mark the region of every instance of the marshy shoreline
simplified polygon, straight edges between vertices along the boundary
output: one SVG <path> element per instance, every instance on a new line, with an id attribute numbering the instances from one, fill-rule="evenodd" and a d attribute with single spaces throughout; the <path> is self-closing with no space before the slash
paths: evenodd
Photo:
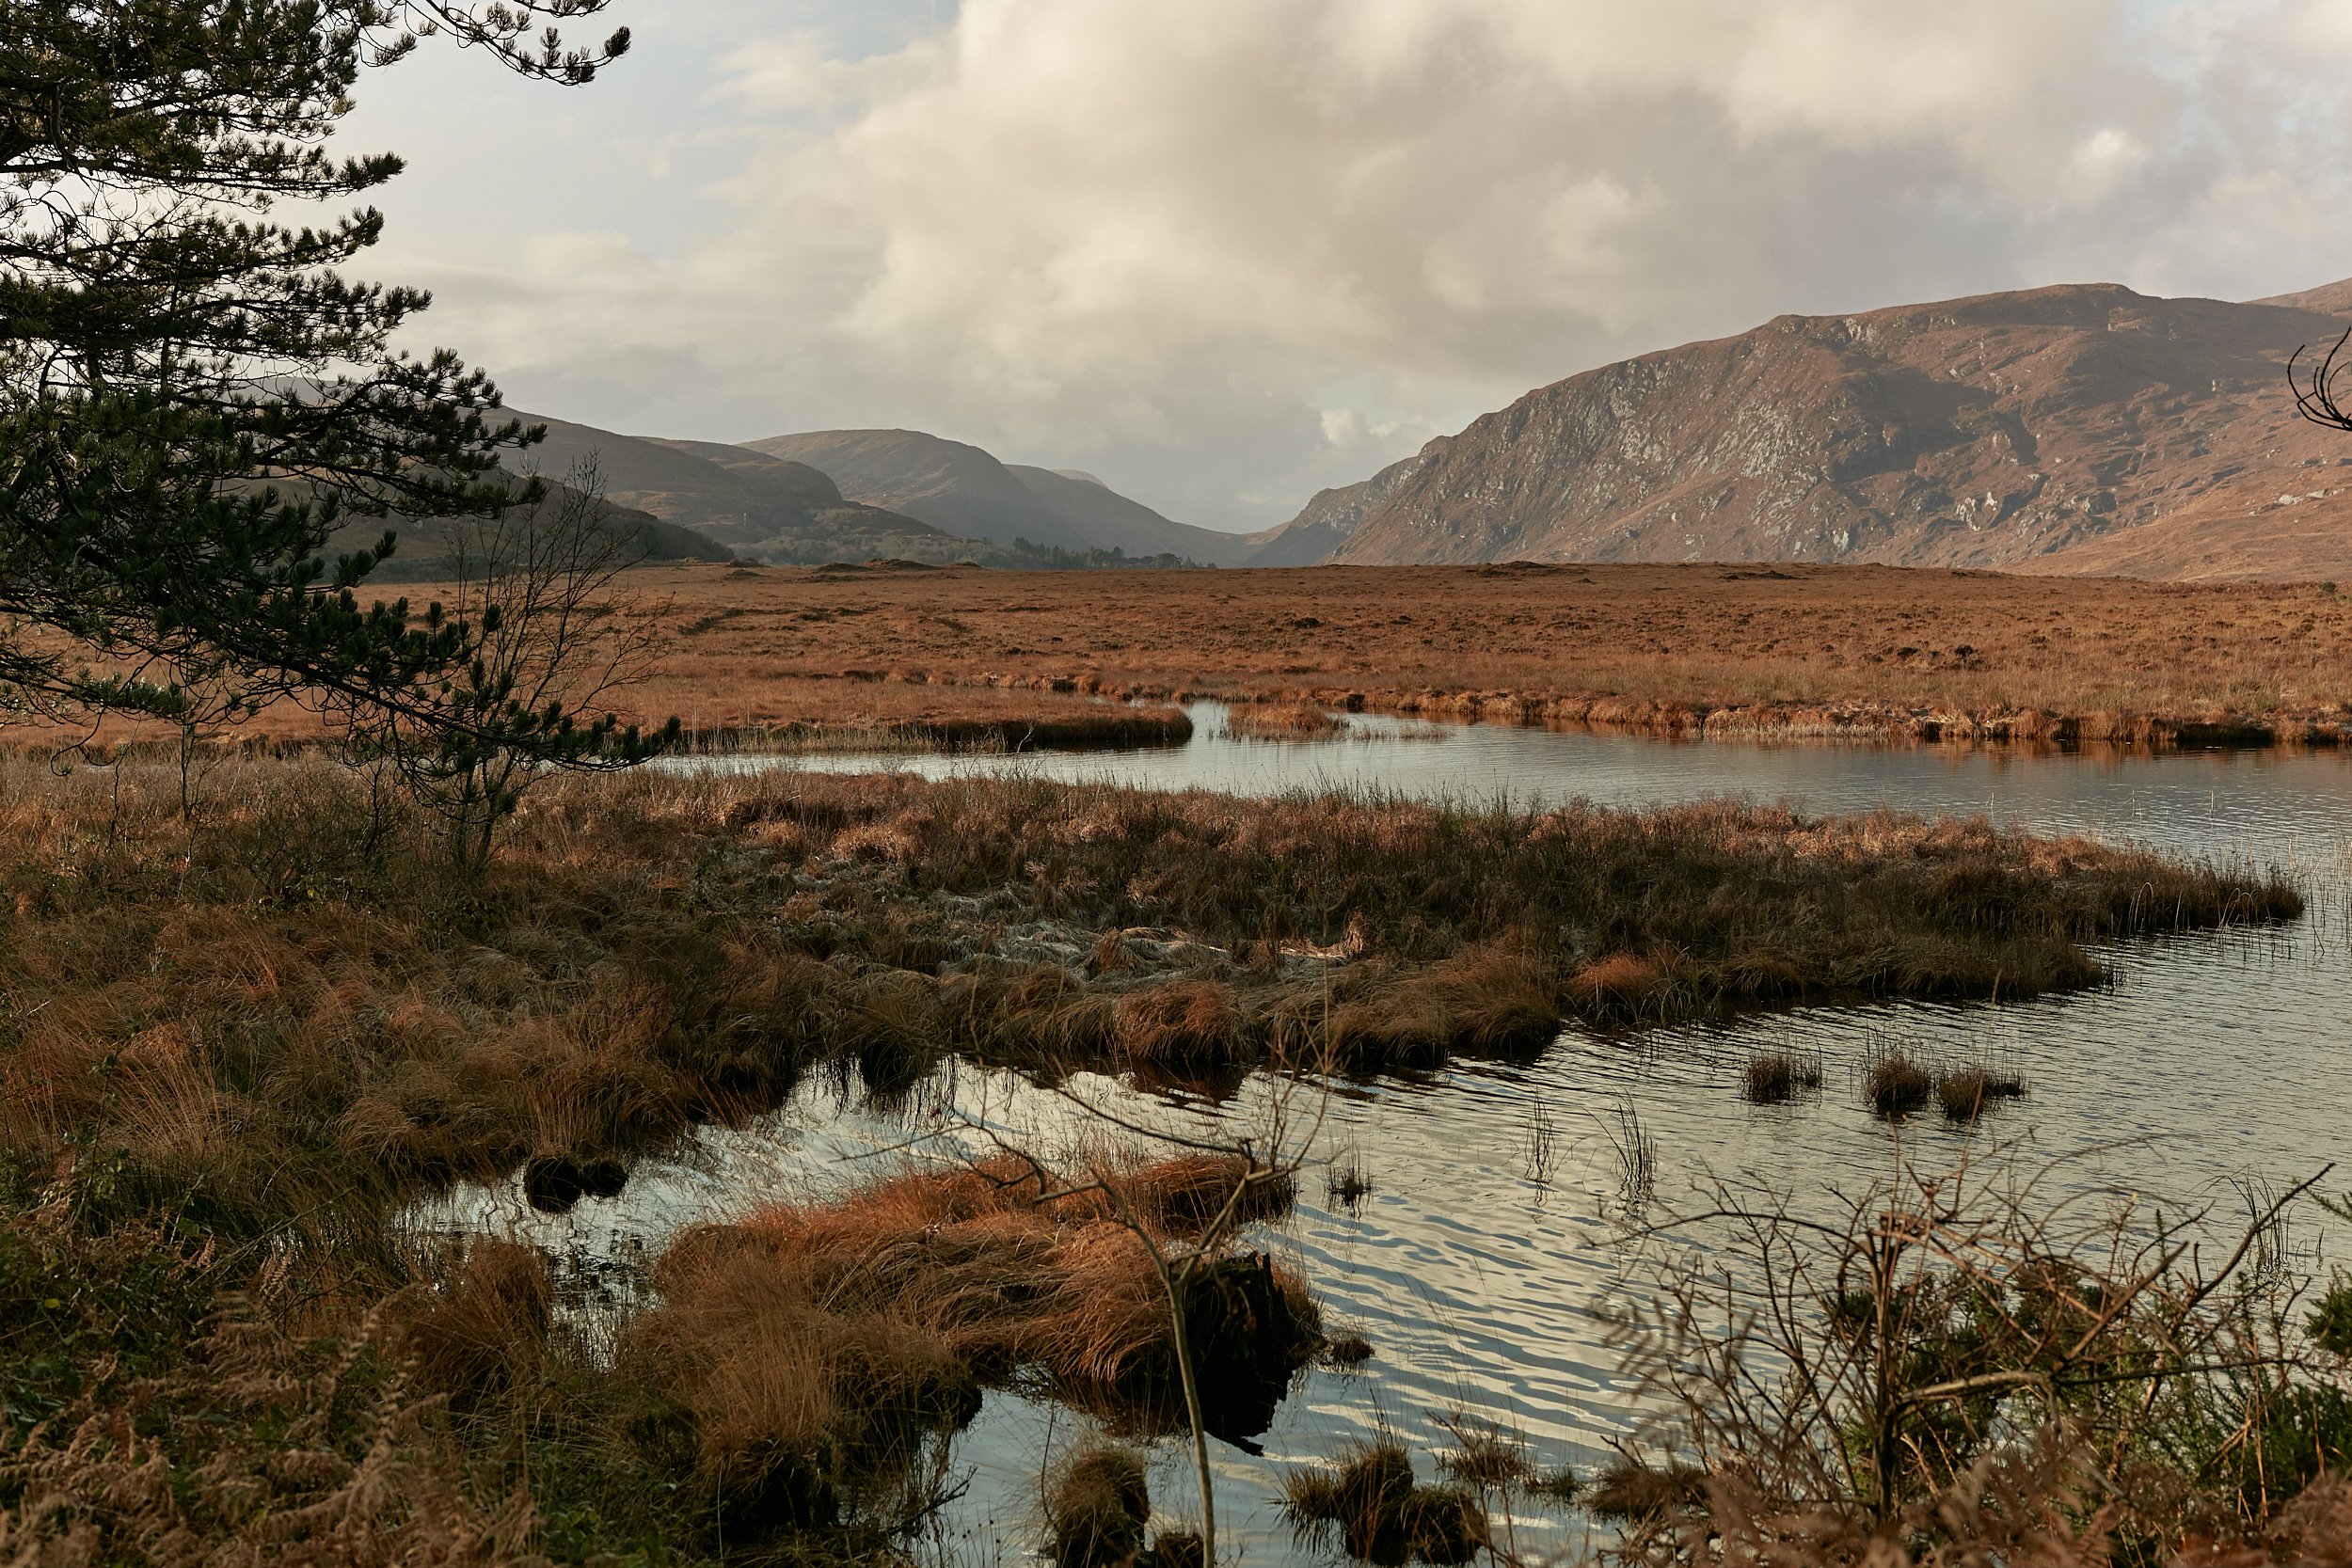
<path id="1" fill-rule="evenodd" d="M 1168 1371 L 1139 1247 L 1184 1248 L 1188 1214 L 1233 1175 L 1124 1160 L 1113 1209 L 1154 1217 L 1079 1242 L 1087 1198 L 1024 1190 L 1020 1170 L 918 1175 L 682 1239 L 653 1265 L 639 1314 L 586 1338 L 542 1258 L 509 1242 L 419 1239 L 396 1222 L 420 1196 L 518 1172 L 543 1208 L 614 1188 L 698 1126 L 744 1124 L 824 1071 L 885 1102 L 949 1057 L 1009 1066 L 1043 1085 L 1082 1069 L 1219 1095 L 1245 1074 L 1419 1073 L 1456 1056 L 1540 1053 L 1565 1026 L 1614 1031 L 1839 998 L 2023 996 L 2100 984 L 2091 946 L 2144 934 L 2294 919 L 2301 899 L 2282 877 L 2178 864 L 2137 850 L 1884 815 L 1835 819 L 1719 802 L 1653 811 L 1482 811 L 1345 797 L 1251 800 L 1004 779 L 649 772 L 555 780 L 532 795 L 486 867 L 452 864 L 424 817 L 325 761 L 251 757 L 222 764 L 183 822 L 175 768 L 145 761 L 63 775 L 11 760 L 0 832 L 9 904 L 0 957 L 0 1325 L 11 1338 L 0 1507 L 38 1498 L 93 1543 L 230 1542 L 329 1515 L 378 1544 L 429 1528 L 570 1561 L 662 1542 L 659 1561 L 868 1560 L 884 1554 L 979 1386 L 1016 1386 L 1166 1428 Z M 1071 1350 L 1055 1278 L 1135 1304 L 1117 1352 Z M 1265 1276 L 1295 1323 L 1276 1364 L 1312 1353 L 1312 1278 Z M 392 1465 L 432 1515 L 374 1505 Z M 177 1490 L 126 1504 L 126 1474 L 144 1464 Z"/>

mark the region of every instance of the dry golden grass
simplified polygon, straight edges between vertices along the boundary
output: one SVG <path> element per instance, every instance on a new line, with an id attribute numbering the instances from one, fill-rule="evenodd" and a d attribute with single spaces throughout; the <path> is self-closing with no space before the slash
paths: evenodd
<path id="1" fill-rule="evenodd" d="M 2352 667 L 2352 598 L 2310 584 L 2172 583 L 1863 566 L 1518 565 L 1111 573 L 1010 573 L 963 568 L 908 573 L 685 565 L 638 568 L 614 585 L 612 614 L 660 623 L 669 649 L 627 704 L 648 723 L 676 714 L 701 744 L 1135 745 L 1176 737 L 1166 718 L 1108 705 L 1201 696 L 1232 699 L 1243 733 L 1298 734 L 1279 718 L 1356 706 L 1447 718 L 1620 728 L 1678 735 L 2166 742 L 2334 739 L 2352 722 L 2343 672 Z M 250 739 L 315 738 L 315 718 L 284 706 L 246 727 Z M 159 728 L 110 724 L 103 738 L 162 737 Z M 53 745 L 54 733 L 19 731 L 23 744 Z M 400 590 L 421 604 L 431 587 Z"/>
<path id="2" fill-rule="evenodd" d="M 1343 732 L 1341 720 L 1315 704 L 1274 702 L 1234 705 L 1226 714 L 1225 726 L 1230 735 L 1248 738 L 1295 741 L 1332 738 Z"/>
<path id="3" fill-rule="evenodd" d="M 1166 1249 L 1187 1227 L 1159 1223 L 1222 1208 L 1234 1190 L 1252 1191 L 1241 1161 L 1112 1162 L 1096 1183 L 1072 1189 L 1027 1163 L 1005 1158 L 977 1167 L 905 1175 L 831 1202 L 771 1207 L 735 1223 L 691 1229 L 669 1247 L 654 1272 L 663 1303 L 629 1325 L 621 1347 L 621 1375 L 675 1398 L 690 1424 L 702 1473 L 723 1498 L 757 1498 L 803 1521 L 852 1460 L 911 1451 L 925 1432 L 969 1418 L 981 1383 L 1038 1382 L 1090 1406 L 1118 1408 L 1148 1428 L 1166 1429 L 1178 1409 L 1169 1298 L 1136 1226 L 1151 1227 Z M 1274 1372 L 1278 1388 L 1320 1343 L 1319 1315 L 1302 1279 L 1261 1259 L 1232 1253 L 1203 1266 L 1184 1302 L 1194 1357 L 1220 1388 Z M 1285 1190 L 1252 1196 L 1250 1217 L 1267 1217 L 1288 1201 Z M 1232 1289 L 1253 1277 L 1268 1282 L 1263 1299 L 1232 1300 Z"/>
<path id="4" fill-rule="evenodd" d="M 2295 736 L 2347 721 L 2343 673 L 2352 666 L 2352 599 L 2310 585 L 2158 583 L 1868 567 L 1668 565 L 1508 566 L 1096 574 L 834 573 L 687 567 L 648 570 L 629 581 L 640 604 L 675 603 L 679 642 L 639 705 L 709 728 L 833 721 L 896 700 L 983 713 L 1008 692 L 1051 712 L 1102 694 L 1124 697 L 1222 696 L 1266 706 L 1371 707 L 1447 717 L 1625 726 L 1678 733 L 1812 735 L 1865 733 L 2095 739 L 2161 738 L 2166 733 Z"/>

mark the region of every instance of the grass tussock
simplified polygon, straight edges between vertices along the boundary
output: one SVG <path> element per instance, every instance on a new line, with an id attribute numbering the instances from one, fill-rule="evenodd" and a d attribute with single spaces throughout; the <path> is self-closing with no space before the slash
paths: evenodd
<path id="1" fill-rule="evenodd" d="M 1079 1448 L 1056 1468 L 1046 1482 L 1044 1504 L 1056 1568 L 1106 1568 L 1135 1559 L 1142 1547 L 1151 1508 L 1146 1470 L 1141 1458 L 1131 1449 L 1104 1444 Z"/>
<path id="2" fill-rule="evenodd" d="M 1937 1082 L 1932 1074 L 1898 1052 L 1882 1056 L 1867 1067 L 1863 1083 L 1863 1096 L 1873 1111 L 1882 1117 L 1898 1117 L 1911 1115 L 1927 1105 L 1936 1093 Z"/>
<path id="3" fill-rule="evenodd" d="M 1680 1462 L 1647 1464 L 1619 1454 L 1600 1465 L 1580 1497 L 1583 1506 L 1597 1517 L 1625 1525 L 1649 1526 L 1701 1507 L 1707 1500 L 1706 1473 L 1701 1469 Z"/>
<path id="4" fill-rule="evenodd" d="M 1331 1009 L 1310 1046 L 1333 1069 L 1357 1073 L 1435 1068 L 1455 1054 L 1530 1056 L 1558 1037 L 1562 1012 L 1544 964 L 1524 953 L 1482 946 L 1423 969 L 1402 971 L 1375 962 L 1334 990 L 1343 999 Z"/>
<path id="5" fill-rule="evenodd" d="M 1819 1090 L 1824 1081 L 1821 1067 L 1818 1059 L 1772 1052 L 1752 1057 L 1746 1065 L 1742 1081 L 1741 1097 L 1756 1105 L 1783 1103 L 1800 1091 Z"/>
<path id="6" fill-rule="evenodd" d="M 1216 980 L 1169 981 L 1120 996 L 1112 1007 L 1112 1032 L 1118 1057 L 1126 1066 L 1152 1069 L 1217 1069 L 1247 1063 L 1250 1047 L 1248 1021 L 1233 987 Z"/>
<path id="7" fill-rule="evenodd" d="M 1336 1539 L 1352 1558 L 1391 1568 L 1413 1560 L 1452 1568 L 1469 1561 L 1489 1544 L 1486 1508 L 1475 1487 L 1460 1483 L 1433 1485 L 1417 1481 L 1407 1450 L 1393 1440 L 1354 1444 L 1332 1467 L 1306 1466 L 1290 1472 L 1283 1481 L 1284 1508 L 1295 1528 L 1308 1540 Z"/>
<path id="8" fill-rule="evenodd" d="M 1295 741 L 1334 738 L 1345 732 L 1344 722 L 1317 705 L 1295 703 L 1235 705 L 1227 710 L 1224 722 L 1229 734 L 1243 738 Z"/>
<path id="9" fill-rule="evenodd" d="M 1107 1170 L 1097 1187 L 1065 1194 L 1033 1167 L 1009 1161 L 948 1172 L 910 1174 L 834 1203 L 771 1207 L 733 1225 L 698 1227 L 677 1239 L 653 1275 L 663 1303 L 628 1327 L 619 1363 L 632 1381 L 667 1391 L 694 1447 L 697 1471 L 720 1497 L 791 1498 L 800 1513 L 878 1449 L 911 1450 L 926 1431 L 969 1418 L 982 1384 L 1042 1385 L 1082 1403 L 1163 1429 L 1179 1407 L 1168 1297 L 1132 1223 L 1148 1223 L 1171 1244 L 1201 1212 L 1252 1191 L 1240 1165 L 1188 1160 Z M 1184 1305 L 1212 1427 L 1241 1432 L 1264 1415 L 1320 1341 L 1319 1316 L 1302 1279 L 1261 1255 L 1234 1252 L 1203 1260 Z M 1289 1202 L 1283 1188 L 1244 1205 L 1252 1215 L 1269 1215 Z"/>
<path id="10" fill-rule="evenodd" d="M 1975 1120 L 1995 1100 L 2023 1097 L 2026 1089 L 2023 1080 L 2017 1076 L 1994 1073 L 1981 1068 L 1970 1068 L 1945 1073 L 1936 1080 L 1936 1095 L 1947 1118 L 1963 1122 Z"/>
<path id="11" fill-rule="evenodd" d="M 454 1397 L 469 1399 L 500 1393 L 525 1381 L 539 1368 L 552 1325 L 555 1295 L 543 1255 L 537 1248 L 483 1237 L 467 1246 L 461 1265 L 443 1271 L 444 1281 L 407 1323 L 404 1343 L 428 1386 L 451 1390 Z"/>

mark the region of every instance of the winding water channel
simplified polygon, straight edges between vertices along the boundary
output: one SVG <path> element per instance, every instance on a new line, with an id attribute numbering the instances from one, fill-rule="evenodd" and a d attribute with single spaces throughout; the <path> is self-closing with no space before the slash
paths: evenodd
<path id="1" fill-rule="evenodd" d="M 2285 1186 L 2352 1152 L 2352 1080 L 2344 1072 L 2352 973 L 2344 895 L 2352 881 L 2352 759 L 2328 753 L 2035 754 L 1990 750 L 1677 742 L 1352 716 L 1341 739 L 1295 745 L 1232 739 L 1204 704 L 1191 742 L 1168 751 L 1110 754 L 804 759 L 722 765 L 907 768 L 933 776 L 1017 770 L 1058 779 L 1256 794 L 1336 788 L 1521 806 L 1578 799 L 1633 808 L 1724 795 L 1790 802 L 1806 811 L 1982 815 L 2004 826 L 2145 844 L 2191 859 L 2284 865 L 2303 882 L 2311 911 L 2286 928 L 2138 941 L 2106 951 L 2115 983 L 2100 991 L 2023 1004 L 1820 1007 L 1618 1041 L 1570 1031 L 1532 1065 L 1463 1064 L 1420 1082 L 1350 1085 L 1304 1104 L 1321 1158 L 1362 1166 L 1373 1190 L 1350 1205 L 1310 1173 L 1296 1215 L 1263 1239 L 1301 1261 L 1340 1326 L 1364 1333 L 1376 1352 L 1360 1372 L 1310 1371 L 1255 1452 L 1218 1446 L 1220 1530 L 1253 1561 L 1315 1560 L 1292 1541 L 1276 1504 L 1280 1473 L 1386 1428 L 1423 1454 L 1446 1443 L 1438 1418 L 1465 1407 L 1523 1431 L 1544 1463 L 1588 1466 L 1636 1422 L 1594 1309 L 1621 1288 L 1629 1259 L 1624 1150 L 1635 1126 L 1656 1154 L 1655 1209 L 1692 1205 L 1708 1180 L 1749 1174 L 1797 1192 L 1859 1188 L 1888 1172 L 1897 1134 L 1860 1103 L 1857 1065 L 1888 1040 L 1930 1060 L 1999 1063 L 2029 1085 L 1970 1132 L 1920 1117 L 1899 1132 L 1914 1161 L 2058 1160 L 2068 1182 L 2118 1184 L 2168 1205 L 2233 1204 L 2249 1182 Z M 1047 1138 L 1072 1121 L 1069 1106 L 1009 1077 L 952 1069 L 888 1117 L 820 1084 L 755 1128 L 708 1132 L 673 1162 L 640 1167 L 625 1194 L 558 1217 L 532 1213 L 513 1186 L 459 1195 L 453 1216 L 587 1257 L 658 1245 L 673 1228 L 774 1196 L 826 1190 L 905 1158 L 908 1138 L 965 1117 Z M 966 1490 L 939 1518 L 938 1549 L 961 1564 L 1026 1560 L 1039 1544 L 1038 1476 L 1049 1446 L 1071 1438 L 1077 1417 L 994 1395 L 951 1452 Z M 1262 1118 L 1268 1087 L 1257 1084 L 1223 1105 L 1146 1098 L 1107 1080 L 1081 1080 L 1080 1090 L 1172 1129 L 1215 1130 Z M 1766 1047 L 1819 1053 L 1827 1070 L 1820 1094 L 1764 1108 L 1739 1098 L 1743 1063 Z M 1522 1549 L 1572 1548 L 1591 1528 L 1574 1512 L 1518 1521 Z M 1175 1517 L 1194 1506 L 1177 1444 L 1154 1449 L 1153 1497 Z"/>

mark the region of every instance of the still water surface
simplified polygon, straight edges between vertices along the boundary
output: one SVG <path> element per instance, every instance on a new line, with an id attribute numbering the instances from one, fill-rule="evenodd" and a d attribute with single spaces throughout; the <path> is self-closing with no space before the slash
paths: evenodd
<path id="1" fill-rule="evenodd" d="M 1362 1166 L 1373 1191 L 1346 1205 L 1311 1170 L 1296 1216 L 1261 1240 L 1300 1260 L 1340 1326 L 1364 1333 L 1376 1354 L 1360 1373 L 1309 1372 L 1254 1453 L 1218 1444 L 1220 1535 L 1254 1561 L 1313 1560 L 1291 1541 L 1275 1502 L 1285 1468 L 1327 1458 L 1347 1439 L 1392 1430 L 1422 1455 L 1446 1444 L 1437 1419 L 1459 1408 L 1493 1417 L 1527 1434 L 1541 1463 L 1589 1466 L 1638 1424 L 1597 1314 L 1638 1265 L 1628 1221 L 1701 1206 L 1707 1182 L 1753 1177 L 1805 1196 L 1860 1189 L 1889 1172 L 1898 1135 L 1859 1103 L 1858 1065 L 1888 1041 L 1931 1060 L 1993 1062 L 2026 1077 L 2028 1097 L 1998 1107 L 1972 1132 L 1917 1117 L 1900 1132 L 1905 1158 L 1932 1168 L 1976 1160 L 2056 1161 L 2063 1185 L 2116 1184 L 2168 1205 L 2242 1206 L 2249 1182 L 2285 1186 L 2352 1152 L 2352 1085 L 2344 1071 L 2352 972 L 2344 897 L 2352 878 L 2352 760 L 2326 753 L 2044 754 L 1941 748 L 1694 743 L 1353 716 L 1342 739 L 1294 745 L 1228 738 L 1214 705 L 1200 705 L 1194 739 L 1174 750 L 1109 754 L 810 759 L 780 766 L 998 774 L 1253 794 L 1337 789 L 1524 806 L 1579 800 L 1629 808 L 1730 795 L 1827 814 L 1874 810 L 1986 816 L 2000 825 L 2144 844 L 2196 860 L 2284 865 L 2302 879 L 2312 911 L 2287 928 L 2139 941 L 2106 952 L 2115 983 L 2096 992 L 2016 1005 L 1831 1006 L 1616 1041 L 1571 1031 L 1533 1065 L 1464 1064 L 1421 1082 L 1346 1086 L 1293 1105 L 1324 1161 Z M 708 1133 L 675 1161 L 640 1167 L 626 1194 L 557 1218 L 530 1213 L 512 1186 L 455 1199 L 464 1218 L 592 1255 L 655 1246 L 679 1224 L 724 1215 L 769 1196 L 819 1193 L 908 1158 L 908 1139 L 968 1119 L 1050 1143 L 1076 1120 L 1069 1106 L 1009 1077 L 961 1069 L 923 1086 L 911 1106 L 884 1116 L 820 1085 L 755 1128 Z M 961 1563 L 1027 1560 L 1038 1543 L 1038 1471 L 1078 1418 L 994 1395 L 952 1452 L 967 1491 L 941 1515 L 939 1547 Z M 1199 1134 L 1263 1120 L 1270 1089 L 1258 1084 L 1224 1105 L 1150 1099 L 1104 1079 L 1077 1086 L 1127 1115 Z M 1779 1107 L 1751 1107 L 1737 1093 L 1744 1061 L 1765 1048 L 1819 1053 L 1827 1069 L 1823 1091 Z M 1153 1497 L 1168 1517 L 1194 1509 L 1178 1444 L 1154 1449 Z M 1518 1521 L 1522 1550 L 1573 1550 L 1589 1527 L 1574 1513 Z M 1621 1155 L 1636 1125 L 1657 1157 L 1656 1189 L 1643 1207 L 1627 1189 Z M 948 1154 L 944 1134 L 916 1150 Z"/>

